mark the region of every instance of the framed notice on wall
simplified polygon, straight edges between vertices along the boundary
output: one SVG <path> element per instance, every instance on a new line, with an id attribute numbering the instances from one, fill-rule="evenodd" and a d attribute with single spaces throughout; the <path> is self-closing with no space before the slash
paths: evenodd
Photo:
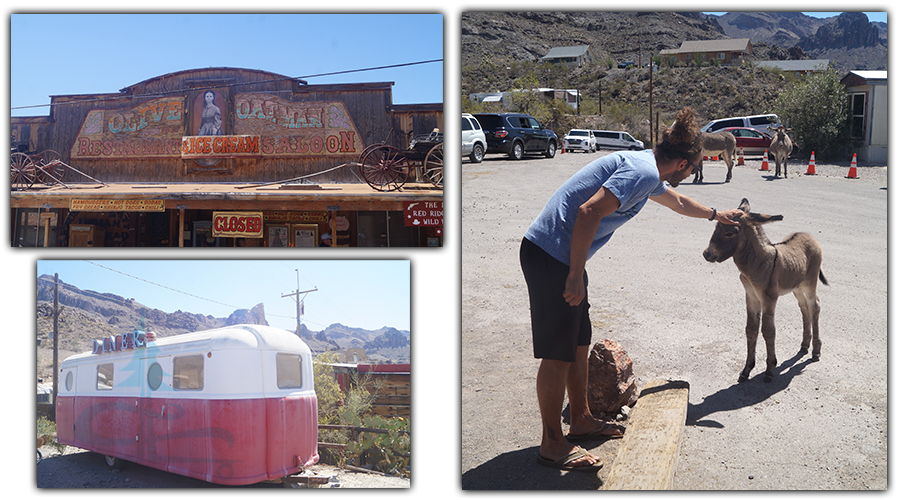
<path id="1" fill-rule="evenodd" d="M 267 246 L 272 247 L 288 247 L 289 237 L 288 238 L 289 229 L 289 225 L 276 224 L 266 226 L 266 238 Z"/>
<path id="2" fill-rule="evenodd" d="M 314 224 L 295 224 L 291 226 L 293 246 L 298 248 L 303 247 L 318 247 L 318 226 Z"/>

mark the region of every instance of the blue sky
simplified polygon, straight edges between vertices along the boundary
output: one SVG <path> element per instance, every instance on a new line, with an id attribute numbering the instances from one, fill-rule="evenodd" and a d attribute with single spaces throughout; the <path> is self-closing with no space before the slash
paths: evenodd
<path id="1" fill-rule="evenodd" d="M 443 14 L 11 14 L 10 76 L 11 108 L 49 104 L 51 95 L 83 94 L 113 92 L 152 77 L 188 69 L 223 66 L 263 70 L 294 77 L 442 59 L 444 54 Z M 393 100 L 395 104 L 443 103 L 443 62 L 339 75 L 307 78 L 310 84 L 394 81 Z M 12 116 L 43 116 L 49 114 L 49 106 L 12 110 Z"/>
<path id="2" fill-rule="evenodd" d="M 296 302 L 291 298 L 281 296 L 298 290 L 298 269 L 300 291 L 318 289 L 305 295 L 302 322 L 313 331 L 319 331 L 334 323 L 373 330 L 386 326 L 410 331 L 410 262 L 406 260 L 99 260 L 37 260 L 37 276 L 59 274 L 60 280 L 79 288 L 131 298 L 146 306 L 170 313 L 178 310 L 217 317 L 227 317 L 236 309 L 249 309 L 262 302 L 270 325 L 290 330 L 296 327 Z"/>
<path id="3" fill-rule="evenodd" d="M 868 17 L 870 22 L 887 22 L 887 11 L 880 12 L 864 12 Z M 812 17 L 824 18 L 836 16 L 841 14 L 841 12 L 803 12 L 803 13 Z M 727 12 L 704 12 L 707 14 L 722 15 Z"/>

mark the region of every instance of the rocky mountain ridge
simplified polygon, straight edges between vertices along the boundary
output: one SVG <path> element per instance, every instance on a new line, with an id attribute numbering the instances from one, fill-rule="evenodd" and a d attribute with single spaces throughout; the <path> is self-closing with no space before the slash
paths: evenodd
<path id="1" fill-rule="evenodd" d="M 680 47 L 683 41 L 750 37 L 753 53 L 747 60 L 829 59 L 839 73 L 855 70 L 885 70 L 887 66 L 887 24 L 870 22 L 864 13 L 846 13 L 822 20 L 797 12 L 729 13 L 718 17 L 697 12 L 464 12 L 461 21 L 461 91 L 464 96 L 479 92 L 500 92 L 518 88 L 524 76 L 535 79 L 538 87 L 577 90 L 588 105 L 579 115 L 553 116 L 546 114 L 538 119 L 561 136 L 572 128 L 626 130 L 646 143 L 650 138 L 647 103 L 652 95 L 653 111 L 664 122 L 685 105 L 693 108 L 702 124 L 715 118 L 770 113 L 777 97 L 795 81 L 795 76 L 746 64 L 662 67 L 653 73 L 652 82 L 646 66 L 660 50 Z M 538 64 L 552 47 L 588 45 L 596 63 L 578 68 Z M 619 69 L 617 62 L 632 61 L 639 67 Z M 819 40 L 812 46 L 804 40 Z M 873 46 L 856 46 L 866 42 Z"/>
<path id="2" fill-rule="evenodd" d="M 70 355 L 91 350 L 92 340 L 136 329 L 153 330 L 159 338 L 237 324 L 255 324 L 268 325 L 263 304 L 258 304 L 248 309 L 238 309 L 226 318 L 220 318 L 178 310 L 170 313 L 145 306 L 134 299 L 111 294 L 79 289 L 60 280 L 59 306 L 60 360 Z M 386 326 L 374 331 L 350 327 L 335 323 L 316 333 L 302 324 L 301 336 L 316 353 L 359 347 L 364 348 L 371 362 L 386 363 L 408 363 L 410 355 L 409 332 Z M 37 281 L 37 301 L 36 314 L 38 346 L 38 377 L 50 377 L 52 372 L 42 360 L 52 356 L 52 342 L 49 338 L 53 328 L 53 276 L 43 275 Z"/>
<path id="3" fill-rule="evenodd" d="M 595 59 L 630 60 L 645 66 L 660 50 L 678 48 L 683 41 L 729 38 L 749 38 L 752 45 L 763 44 L 757 59 L 769 59 L 769 47 L 775 47 L 773 59 L 833 59 L 840 70 L 865 69 L 872 70 L 887 69 L 887 24 L 870 22 L 862 12 L 847 12 L 833 17 L 820 19 L 797 12 L 732 12 L 719 16 L 693 12 L 463 12 L 461 24 L 462 65 L 464 69 L 488 60 L 504 65 L 518 61 L 538 62 L 552 47 L 588 45 Z M 787 50 L 796 46 L 805 52 L 788 54 Z M 869 49 L 869 54 L 860 53 L 861 48 Z"/>

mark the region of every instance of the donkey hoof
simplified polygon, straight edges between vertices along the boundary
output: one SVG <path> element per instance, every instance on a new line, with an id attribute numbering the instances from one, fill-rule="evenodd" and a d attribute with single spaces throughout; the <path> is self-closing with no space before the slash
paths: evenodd
<path id="1" fill-rule="evenodd" d="M 803 356 L 807 354 L 808 352 L 808 348 L 806 347 L 801 347 L 798 353 L 801 356 Z"/>
<path id="2" fill-rule="evenodd" d="M 738 382 L 741 383 L 743 383 L 747 381 L 748 379 L 748 375 L 741 373 L 739 376 Z"/>
<path id="3" fill-rule="evenodd" d="M 816 352 L 813 352 L 811 360 L 814 362 L 818 362 L 820 359 L 820 353 Z"/>

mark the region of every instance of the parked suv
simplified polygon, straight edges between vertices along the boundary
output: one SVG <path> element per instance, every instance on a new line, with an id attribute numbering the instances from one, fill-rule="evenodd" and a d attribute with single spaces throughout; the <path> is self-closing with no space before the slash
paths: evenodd
<path id="1" fill-rule="evenodd" d="M 591 153 L 596 151 L 596 140 L 593 131 L 581 129 L 572 129 L 563 139 L 563 146 L 566 151 L 571 151 L 580 150 Z"/>
<path id="2" fill-rule="evenodd" d="M 462 113 L 462 156 L 468 156 L 471 162 L 476 163 L 480 163 L 483 159 L 486 149 L 486 140 L 485 135 L 478 120 L 473 115 L 466 113 Z"/>
<path id="3" fill-rule="evenodd" d="M 505 153 L 512 159 L 519 160 L 527 153 L 541 153 L 548 158 L 554 157 L 558 146 L 558 138 L 552 130 L 546 129 L 534 118 L 528 114 L 516 113 L 480 113 L 474 115 L 483 128 L 487 143 L 487 153 Z"/>
<path id="4" fill-rule="evenodd" d="M 619 149 L 640 150 L 644 150 L 644 143 L 634 138 L 627 132 L 621 131 L 593 130 L 596 141 L 596 149 Z"/>
<path id="5" fill-rule="evenodd" d="M 757 115 L 736 117 L 714 120 L 710 122 L 700 129 L 704 132 L 713 132 L 730 127 L 736 127 L 753 128 L 765 134 L 770 134 L 768 127 L 776 128 L 783 125 L 776 114 L 768 114 L 766 115 Z"/>

